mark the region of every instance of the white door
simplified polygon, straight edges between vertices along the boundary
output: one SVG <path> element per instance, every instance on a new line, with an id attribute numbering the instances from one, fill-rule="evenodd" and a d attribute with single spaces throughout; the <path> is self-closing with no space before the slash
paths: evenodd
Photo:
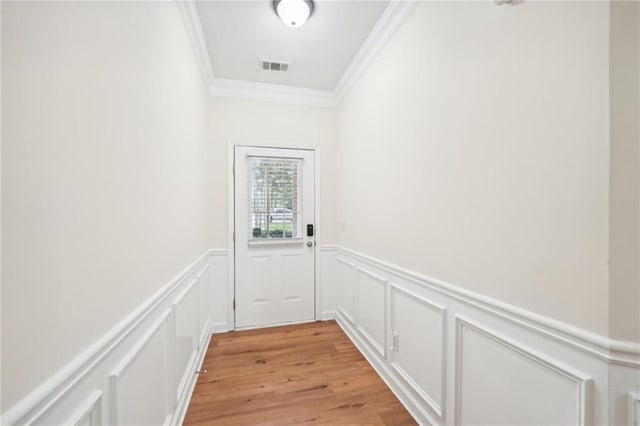
<path id="1" fill-rule="evenodd" d="M 253 327 L 311 320 L 315 318 L 315 243 L 314 202 L 315 198 L 314 151 L 305 150 L 247 147 L 235 147 L 235 313 L 236 327 Z"/>

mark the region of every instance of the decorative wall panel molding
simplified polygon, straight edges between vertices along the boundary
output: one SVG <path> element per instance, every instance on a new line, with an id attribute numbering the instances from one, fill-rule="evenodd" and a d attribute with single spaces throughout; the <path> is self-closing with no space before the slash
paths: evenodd
<path id="1" fill-rule="evenodd" d="M 172 303 L 173 327 L 173 334 L 170 339 L 173 343 L 173 356 L 174 376 L 177 386 L 177 391 L 175 397 L 176 402 L 180 400 L 188 384 L 189 379 L 195 369 L 192 365 L 197 357 L 199 328 L 198 319 L 198 301 L 196 292 L 199 286 L 196 286 L 198 279 L 194 277 L 176 297 Z"/>
<path id="2" fill-rule="evenodd" d="M 337 279 L 336 284 L 341 287 L 337 290 L 337 310 L 349 320 L 349 322 L 354 323 L 355 310 L 354 298 L 355 300 L 355 279 L 356 265 L 340 257 L 337 257 L 336 274 Z"/>
<path id="3" fill-rule="evenodd" d="M 633 343 L 614 341 L 557 321 L 341 247 L 320 246 L 320 314 L 322 319 L 335 318 L 350 338 L 419 423 L 441 425 L 485 420 L 483 408 L 498 414 L 490 419 L 496 423 L 514 423 L 514 410 L 491 408 L 505 404 L 519 411 L 533 410 L 527 419 L 575 424 L 625 424 L 639 426 L 640 382 L 629 377 L 640 377 L 640 352 Z M 119 412 L 134 409 L 123 401 L 118 406 L 117 397 L 128 378 L 148 373 L 140 361 L 150 353 L 169 366 L 157 373 L 166 383 L 166 391 L 149 392 L 143 383 L 137 391 L 158 398 L 167 395 L 166 410 L 156 408 L 152 417 L 175 425 L 182 422 L 210 337 L 211 330 L 226 331 L 233 328 L 230 318 L 232 294 L 228 282 L 228 256 L 226 250 L 211 250 L 179 274 L 110 332 L 51 379 L 5 413 L 2 424 L 67 424 L 90 425 L 114 424 L 113 403 Z M 109 378 L 115 371 L 117 378 L 116 399 L 109 392 Z M 128 360 L 128 368 L 118 370 Z M 186 348 L 182 357 L 178 348 Z M 541 412 L 551 417 L 537 417 Z M 617 381 L 619 375 L 627 381 Z"/>
<path id="4" fill-rule="evenodd" d="M 446 397 L 447 321 L 447 309 L 393 283 L 390 286 L 391 301 L 390 306 L 390 334 L 392 342 L 389 360 L 392 368 L 442 420 L 445 420 Z"/>
<path id="5" fill-rule="evenodd" d="M 526 310 L 342 247 L 324 247 L 325 260 L 334 266 L 323 265 L 334 282 L 337 321 L 352 340 L 419 423 L 438 425 L 453 424 L 512 424 L 516 423 L 559 424 L 631 424 L 638 403 L 628 394 L 640 395 L 640 381 L 628 378 L 640 375 L 640 351 L 634 343 L 618 342 Z M 384 337 L 377 336 L 372 331 L 380 322 L 384 323 Z M 379 303 L 380 286 L 386 287 L 386 303 Z M 385 342 L 385 351 L 379 350 L 380 342 Z"/>
<path id="6" fill-rule="evenodd" d="M 144 422 L 182 424 L 196 379 L 195 372 L 201 364 L 211 336 L 213 286 L 217 284 L 212 273 L 220 264 L 213 261 L 217 253 L 212 250 L 205 253 L 159 290 L 99 340 L 4 414 L 2 418 L 2 425 L 58 424 L 82 425 L 127 424 Z"/>
<path id="7" fill-rule="evenodd" d="M 547 424 L 586 425 L 588 387 L 591 381 L 589 376 L 522 344 L 504 336 L 458 314 L 455 319 L 456 329 L 455 397 L 455 424 Z M 514 398 L 513 383 L 520 384 Z M 473 408 L 466 409 L 466 402 Z"/>
<path id="8" fill-rule="evenodd" d="M 385 316 L 380 316 L 379 312 L 385 312 L 387 287 L 387 281 L 364 268 L 357 268 L 357 273 L 356 288 L 357 292 L 356 299 L 358 302 L 355 309 L 356 315 L 356 322 L 358 331 L 378 353 L 381 357 L 386 358 L 386 320 Z"/>
<path id="9" fill-rule="evenodd" d="M 640 426 L 640 393 L 629 392 L 628 397 L 628 406 L 629 426 Z"/>
<path id="10" fill-rule="evenodd" d="M 73 414 L 65 424 L 76 426 L 102 426 L 102 390 L 94 390 L 87 398 L 84 402 L 80 404 L 77 411 Z"/>
<path id="11" fill-rule="evenodd" d="M 173 405 L 169 394 L 171 373 L 169 356 L 170 328 L 168 322 L 171 314 L 171 310 L 165 310 L 145 334 L 125 356 L 116 367 L 109 377 L 109 423 L 116 425 L 136 425 L 149 424 L 166 425 L 170 423 Z"/>

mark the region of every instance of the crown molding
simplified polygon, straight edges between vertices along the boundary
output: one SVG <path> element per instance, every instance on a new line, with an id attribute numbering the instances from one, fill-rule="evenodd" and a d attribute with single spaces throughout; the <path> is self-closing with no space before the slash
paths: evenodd
<path id="1" fill-rule="evenodd" d="M 334 93 L 330 91 L 317 90 L 304 88 L 238 80 L 215 78 L 213 83 L 209 88 L 209 93 L 213 96 L 258 100 L 301 105 L 321 107 L 335 107 L 336 103 Z"/>
<path id="2" fill-rule="evenodd" d="M 417 3 L 415 0 L 391 0 L 389 4 L 367 37 L 340 79 L 337 84 L 334 90 L 334 94 L 336 98 L 336 105 L 347 94 L 350 89 L 359 79 L 392 37 L 406 20 L 414 9 Z"/>
<path id="3" fill-rule="evenodd" d="M 335 107 L 357 81 L 404 22 L 416 5 L 416 0 L 391 0 L 338 82 L 334 90 L 320 90 L 256 82 L 218 78 L 214 75 L 195 0 L 175 0 L 179 7 L 200 69 L 211 96 L 248 99 L 320 107 Z"/>
<path id="4" fill-rule="evenodd" d="M 201 24 L 201 20 L 194 0 L 175 0 L 182 15 L 184 23 L 200 69 L 206 85 L 210 88 L 214 83 L 215 79 L 212 68 L 207 46 Z"/>

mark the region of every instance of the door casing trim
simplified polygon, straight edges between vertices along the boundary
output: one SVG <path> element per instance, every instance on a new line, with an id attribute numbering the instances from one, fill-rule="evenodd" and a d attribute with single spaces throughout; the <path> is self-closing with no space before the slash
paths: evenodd
<path id="1" fill-rule="evenodd" d="M 321 305 L 322 295 L 320 270 L 318 250 L 321 245 L 319 230 L 321 230 L 320 201 L 320 170 L 321 166 L 320 157 L 320 150 L 318 146 L 311 147 L 300 144 L 292 144 L 280 142 L 262 141 L 253 141 L 249 143 L 235 143 L 229 138 L 227 144 L 227 245 L 228 249 L 227 278 L 227 320 L 231 330 L 236 330 L 235 311 L 233 304 L 235 296 L 235 245 L 234 240 L 235 218 L 235 181 L 234 168 L 236 147 L 246 147 L 302 150 L 314 152 L 314 220 L 315 224 L 314 277 L 314 321 L 321 321 Z"/>

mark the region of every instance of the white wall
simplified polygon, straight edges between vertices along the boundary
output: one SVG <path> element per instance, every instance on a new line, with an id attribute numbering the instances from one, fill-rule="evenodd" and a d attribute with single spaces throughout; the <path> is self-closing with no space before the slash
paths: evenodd
<path id="1" fill-rule="evenodd" d="M 320 172 L 321 176 L 320 211 L 322 222 L 319 228 L 319 241 L 323 244 L 331 244 L 336 242 L 336 230 L 335 209 L 337 184 L 335 170 L 336 146 L 335 123 L 335 111 L 329 108 L 309 107 L 278 103 L 215 97 L 211 99 L 209 121 L 211 137 L 210 142 L 214 151 L 211 167 L 214 171 L 212 190 L 215 206 L 227 207 L 227 186 L 229 174 L 227 163 L 228 140 L 237 145 L 269 144 L 273 146 L 312 148 L 320 148 Z M 227 226 L 226 215 L 214 224 L 214 247 L 227 247 Z"/>
<path id="2" fill-rule="evenodd" d="M 611 5 L 610 22 L 610 91 L 611 106 L 610 189 L 610 335 L 613 338 L 640 342 L 640 250 L 640 178 L 639 167 L 640 139 L 638 115 L 640 110 L 638 97 L 640 47 L 638 36 L 640 26 L 637 2 L 613 1 Z"/>
<path id="3" fill-rule="evenodd" d="M 337 221 L 345 223 L 345 231 L 338 234 L 339 245 L 603 335 L 609 332 L 608 278 L 609 82 L 609 5 L 603 2 L 526 2 L 498 8 L 491 2 L 422 2 L 338 107 L 339 208 Z"/>
<path id="4" fill-rule="evenodd" d="M 88 347 L 211 246 L 215 219 L 210 197 L 209 154 L 206 138 L 207 93 L 175 2 L 146 2 L 2 3 L 2 108 L 3 114 L 2 141 L 2 254 L 2 378 L 3 412 Z"/>

